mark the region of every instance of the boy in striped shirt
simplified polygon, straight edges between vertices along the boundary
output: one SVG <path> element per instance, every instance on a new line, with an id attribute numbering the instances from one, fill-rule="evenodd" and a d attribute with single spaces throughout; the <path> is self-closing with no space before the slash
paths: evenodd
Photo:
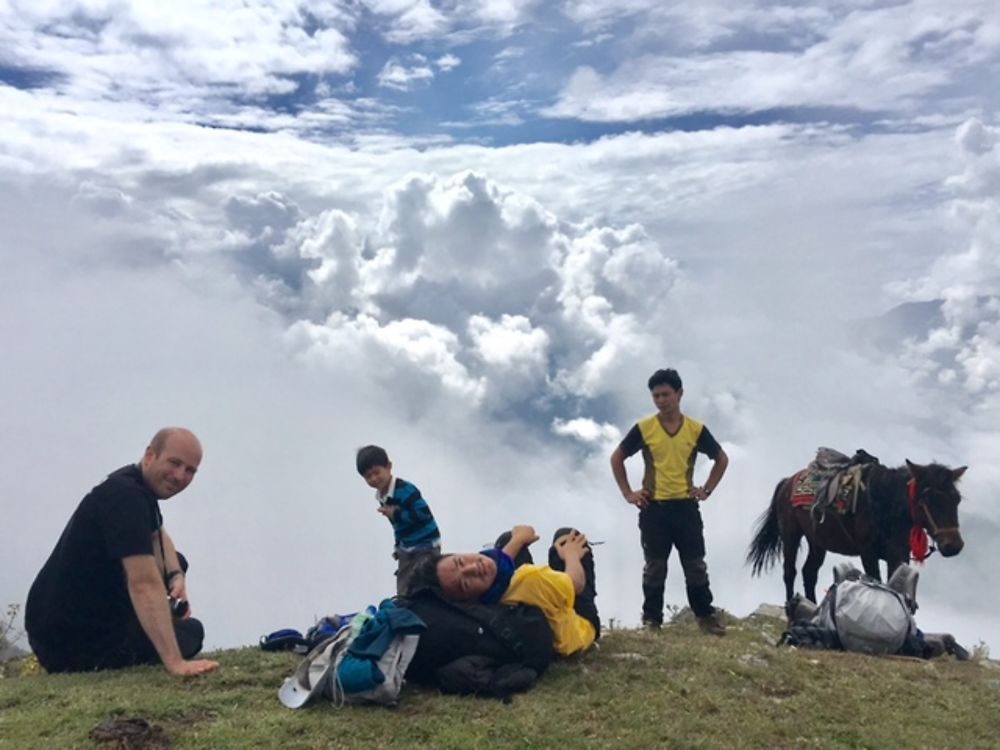
<path id="1" fill-rule="evenodd" d="M 358 472 L 369 486 L 375 489 L 375 497 L 379 504 L 378 511 L 389 520 L 393 528 L 395 542 L 394 557 L 398 562 L 397 573 L 397 593 L 401 595 L 408 593 L 413 570 L 421 559 L 440 552 L 440 532 L 429 506 L 415 485 L 392 474 L 392 465 L 385 450 L 379 446 L 369 445 L 357 451 L 356 464 Z"/>

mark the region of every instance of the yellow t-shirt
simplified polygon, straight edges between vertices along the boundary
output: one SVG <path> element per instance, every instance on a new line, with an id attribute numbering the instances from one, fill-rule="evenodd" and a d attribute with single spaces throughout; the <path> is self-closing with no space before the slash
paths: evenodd
<path id="1" fill-rule="evenodd" d="M 594 641 L 596 636 L 594 625 L 574 611 L 575 593 L 573 582 L 569 575 L 546 566 L 524 564 L 516 569 L 507 590 L 501 598 L 502 602 L 508 604 L 520 603 L 536 606 L 543 612 L 553 632 L 555 652 L 565 656 L 587 649 Z"/>
<path id="2" fill-rule="evenodd" d="M 690 498 L 695 461 L 698 450 L 698 443 L 704 427 L 701 423 L 685 415 L 681 427 L 675 435 L 668 434 L 656 415 L 637 423 L 643 442 L 642 452 L 645 463 L 645 472 L 642 487 L 647 490 L 654 501 Z"/>

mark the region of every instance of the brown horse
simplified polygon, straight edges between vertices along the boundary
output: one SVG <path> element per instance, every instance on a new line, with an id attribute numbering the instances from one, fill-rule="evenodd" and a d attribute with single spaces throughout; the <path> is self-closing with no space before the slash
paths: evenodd
<path id="1" fill-rule="evenodd" d="M 859 493 L 855 513 L 843 515 L 830 510 L 817 520 L 809 507 L 794 507 L 791 500 L 793 477 L 782 479 L 777 485 L 769 508 L 760 518 L 747 557 L 754 576 L 771 567 L 777 561 L 779 544 L 783 549 L 786 602 L 793 597 L 798 549 L 803 535 L 808 539 L 809 551 L 802 572 L 805 596 L 815 603 L 818 573 L 828 551 L 850 556 L 860 556 L 866 574 L 880 580 L 879 560 L 886 560 L 889 577 L 900 564 L 910 560 L 910 529 L 924 528 L 944 557 L 958 555 L 964 544 L 959 528 L 957 507 L 961 499 L 956 483 L 968 467 L 953 469 L 938 464 L 918 465 L 906 460 L 906 466 L 892 469 L 876 464 L 867 467 L 864 480 L 865 490 Z"/>

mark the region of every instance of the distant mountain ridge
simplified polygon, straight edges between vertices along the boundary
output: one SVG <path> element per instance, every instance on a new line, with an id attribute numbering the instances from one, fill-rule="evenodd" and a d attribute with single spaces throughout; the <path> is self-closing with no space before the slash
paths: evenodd
<path id="1" fill-rule="evenodd" d="M 943 299 L 904 303 L 892 308 L 880 315 L 852 320 L 848 325 L 852 338 L 858 339 L 881 351 L 893 349 L 906 339 L 925 339 L 931 330 L 944 326 Z"/>
<path id="2" fill-rule="evenodd" d="M 945 300 L 940 299 L 902 303 L 879 315 L 856 319 L 847 324 L 852 335 L 882 351 L 895 349 L 903 341 L 909 339 L 920 341 L 925 340 L 932 331 L 948 324 L 944 311 Z M 975 299 L 976 307 L 987 313 L 982 319 L 1000 320 L 1000 305 L 996 296 L 988 295 L 980 295 Z M 960 340 L 966 340 L 974 334 L 974 327 L 970 325 L 960 333 Z M 994 303 L 994 309 L 990 310 L 990 303 Z"/>

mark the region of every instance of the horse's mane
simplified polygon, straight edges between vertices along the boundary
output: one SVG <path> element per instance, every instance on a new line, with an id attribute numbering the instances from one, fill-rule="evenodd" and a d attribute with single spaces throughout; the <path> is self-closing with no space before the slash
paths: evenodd
<path id="1" fill-rule="evenodd" d="M 909 511 L 907 485 L 911 475 L 909 469 L 905 466 L 890 468 L 876 463 L 871 469 L 866 479 L 867 493 L 877 528 L 881 530 L 889 530 L 893 522 L 909 523 Z M 953 482 L 953 471 L 948 467 L 935 462 L 921 467 L 922 483 L 935 487 L 947 486 Z"/>
<path id="2" fill-rule="evenodd" d="M 879 464 L 874 464 L 866 477 L 867 496 L 872 509 L 875 527 L 880 537 L 884 537 L 894 524 L 902 521 L 908 523 L 909 513 L 906 484 L 909 478 L 909 471 L 905 466 L 892 468 Z"/>

